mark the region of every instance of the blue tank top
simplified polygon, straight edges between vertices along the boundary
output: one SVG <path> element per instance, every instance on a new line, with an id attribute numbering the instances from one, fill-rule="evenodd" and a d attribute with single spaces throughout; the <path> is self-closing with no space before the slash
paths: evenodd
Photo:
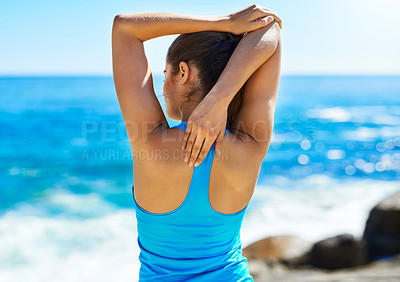
<path id="1" fill-rule="evenodd" d="M 227 214 L 216 211 L 211 207 L 208 194 L 211 168 L 215 153 L 215 141 L 207 155 L 199 166 L 194 168 L 189 190 L 182 204 L 174 210 L 166 213 L 152 213 L 140 207 L 136 201 L 132 190 L 136 213 L 138 236 L 137 240 L 140 250 L 139 259 L 141 263 L 139 281 L 188 281 L 192 282 L 199 281 L 254 281 L 248 270 L 247 259 L 242 255 L 240 233 L 243 218 L 248 206 L 233 214 Z M 179 128 L 185 131 L 187 122 L 181 122 L 180 124 L 171 128 Z M 226 128 L 225 135 L 229 132 Z"/>

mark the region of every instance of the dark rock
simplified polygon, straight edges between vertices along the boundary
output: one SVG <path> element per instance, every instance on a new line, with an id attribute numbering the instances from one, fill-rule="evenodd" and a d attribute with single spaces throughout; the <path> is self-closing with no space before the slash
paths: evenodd
<path id="1" fill-rule="evenodd" d="M 398 254 L 400 253 L 400 192 L 397 192 L 382 201 L 371 210 L 367 221 L 363 236 L 363 238 L 366 242 L 369 261 L 381 258 L 383 256 L 388 256 Z"/>
<path id="2" fill-rule="evenodd" d="M 333 270 L 343 268 L 359 266 L 365 264 L 367 261 L 367 255 L 366 248 L 363 242 L 358 241 L 350 234 L 343 234 L 331 238 L 325 239 L 314 244 L 311 250 L 309 264 L 315 267 Z"/>
<path id="3" fill-rule="evenodd" d="M 248 264 L 248 267 L 251 274 L 256 280 L 263 281 L 270 281 L 272 280 L 266 278 L 273 278 L 271 277 L 279 278 L 280 276 L 284 276 L 288 270 L 285 266 L 278 263 L 269 263 L 263 260 L 256 259 L 252 259 Z"/>
<path id="4" fill-rule="evenodd" d="M 274 236 L 263 239 L 256 242 L 250 245 L 243 249 L 243 254 L 249 261 L 254 260 L 261 260 L 267 263 L 281 263 L 285 264 L 289 266 L 293 266 L 300 265 L 308 261 L 308 254 L 311 248 L 312 243 L 295 236 L 284 235 L 282 236 Z"/>

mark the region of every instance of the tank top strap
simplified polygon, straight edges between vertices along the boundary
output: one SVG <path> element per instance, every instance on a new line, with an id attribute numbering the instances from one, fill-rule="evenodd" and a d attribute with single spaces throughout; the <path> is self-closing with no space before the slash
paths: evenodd
<path id="1" fill-rule="evenodd" d="M 209 189 L 210 175 L 213 162 L 215 155 L 215 142 L 214 142 L 206 156 L 198 167 L 194 167 L 191 182 L 187 196 L 191 203 L 190 204 L 191 210 L 195 210 L 202 213 L 208 211 L 212 212 L 209 200 Z M 186 130 L 187 122 L 183 122 L 173 127 L 178 127 L 184 131 Z M 224 135 L 225 135 L 230 131 L 226 128 Z"/>

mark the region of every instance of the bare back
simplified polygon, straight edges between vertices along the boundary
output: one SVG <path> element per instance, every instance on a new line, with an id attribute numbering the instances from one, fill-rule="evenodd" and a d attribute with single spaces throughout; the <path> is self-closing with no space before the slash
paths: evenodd
<path id="1" fill-rule="evenodd" d="M 133 164 L 133 172 L 135 183 L 134 196 L 139 205 L 146 210 L 155 213 L 162 213 L 174 210 L 183 202 L 189 189 L 194 168 L 183 162 L 183 155 L 180 146 L 184 133 L 180 128 L 160 128 L 149 139 L 148 148 L 136 153 Z M 254 146 L 245 143 L 235 134 L 229 132 L 225 135 L 221 156 L 215 155 L 210 174 L 209 193 L 209 201 L 214 210 L 223 213 L 231 214 L 241 210 L 247 205 L 253 194 L 261 164 L 260 157 L 256 157 L 257 152 Z"/>

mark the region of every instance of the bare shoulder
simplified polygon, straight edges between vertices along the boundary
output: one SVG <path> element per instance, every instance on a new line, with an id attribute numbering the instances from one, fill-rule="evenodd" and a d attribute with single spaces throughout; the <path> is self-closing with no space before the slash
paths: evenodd
<path id="1" fill-rule="evenodd" d="M 243 167 L 243 161 L 249 162 L 252 164 L 260 164 L 264 158 L 266 153 L 265 147 L 259 145 L 259 143 L 247 133 L 238 129 L 233 129 L 224 136 L 223 143 L 221 150 L 221 156 L 215 155 L 214 159 L 225 163 L 232 167 L 236 166 L 239 168 Z M 156 128 L 148 137 L 147 148 L 147 149 L 160 150 L 171 155 L 171 157 L 166 159 L 166 160 L 174 162 L 175 161 L 183 161 L 184 153 L 181 149 L 181 142 L 184 136 L 184 131 L 178 128 L 171 128 L 167 125 Z"/>
<path id="2" fill-rule="evenodd" d="M 147 134 L 144 141 L 136 144 L 141 144 L 132 147 L 133 161 L 133 173 L 136 195 L 138 198 L 143 200 L 149 194 L 154 196 L 158 193 L 170 190 L 168 187 L 185 187 L 190 183 L 190 179 L 193 168 L 184 163 L 184 154 L 180 147 L 180 143 L 183 138 L 184 132 L 178 128 L 169 128 L 168 123 L 158 127 L 149 134 Z"/>
<path id="3" fill-rule="evenodd" d="M 161 165 L 168 163 L 174 163 L 180 161 L 183 163 L 183 159 L 184 155 L 180 147 L 180 143 L 182 140 L 184 135 L 184 131 L 178 128 L 170 128 L 168 123 L 162 124 L 156 128 L 150 133 L 145 136 L 146 140 L 141 141 L 139 146 L 133 147 L 133 154 L 137 156 L 137 158 L 133 160 L 142 163 L 157 163 Z"/>
<path id="4" fill-rule="evenodd" d="M 266 153 L 266 151 L 249 135 L 238 130 L 233 130 L 224 136 L 223 144 L 221 150 L 221 156 L 215 155 L 213 167 L 214 172 L 218 170 L 217 174 L 224 176 L 226 183 L 230 183 L 234 189 L 240 189 L 244 190 L 253 189 L 258 177 L 261 165 Z"/>
<path id="5" fill-rule="evenodd" d="M 171 128 L 167 125 L 159 127 L 148 135 L 146 142 L 142 142 L 143 146 L 134 153 L 137 157 L 134 160 L 134 167 L 143 172 L 142 176 L 147 175 L 146 178 L 163 175 L 174 176 L 184 175 L 191 172 L 194 168 L 188 166 L 184 161 L 184 151 L 181 150 L 181 142 L 184 135 L 184 131 L 178 128 Z M 242 186 L 247 186 L 256 181 L 263 160 L 265 156 L 266 152 L 251 136 L 239 130 L 232 130 L 225 135 L 221 149 L 221 155 L 215 154 L 213 164 L 213 175 L 232 183 L 238 184 L 242 183 Z"/>
<path id="6" fill-rule="evenodd" d="M 221 156 L 216 157 L 218 160 L 222 160 L 226 159 L 230 165 L 237 165 L 242 168 L 243 164 L 240 162 L 247 161 L 255 164 L 257 163 L 261 163 L 265 156 L 266 152 L 265 147 L 260 146 L 258 142 L 250 135 L 243 131 L 237 129 L 233 129 L 224 136 L 224 141 L 222 147 L 222 151 Z"/>

